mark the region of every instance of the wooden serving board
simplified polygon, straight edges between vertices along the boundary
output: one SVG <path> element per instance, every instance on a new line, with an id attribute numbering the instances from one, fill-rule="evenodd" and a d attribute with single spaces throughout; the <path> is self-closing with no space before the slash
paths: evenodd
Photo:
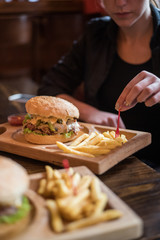
<path id="1" fill-rule="evenodd" d="M 62 161 L 65 157 L 69 160 L 70 166 L 78 166 L 85 165 L 95 173 L 97 174 L 101 174 L 108 170 L 119 162 L 123 160 L 137 151 L 143 148 L 151 143 L 151 134 L 146 132 L 136 131 L 132 130 L 120 129 L 120 133 L 125 134 L 128 140 L 125 144 L 112 150 L 106 155 L 100 155 L 96 157 L 88 157 L 65 153 L 58 148 L 56 144 L 52 145 L 40 145 L 28 143 L 24 138 L 21 127 L 16 127 L 12 126 L 6 123 L 0 125 L 0 150 L 11 153 L 30 158 L 51 163 L 57 165 L 62 166 Z M 83 132 L 90 133 L 95 130 L 101 132 L 115 130 L 115 128 L 98 125 L 94 125 L 81 123 L 83 127 Z"/>
<path id="2" fill-rule="evenodd" d="M 109 201 L 108 203 L 110 207 L 122 211 L 123 214 L 121 218 L 111 221 L 100 223 L 89 227 L 83 228 L 79 230 L 57 234 L 52 231 L 50 225 L 50 217 L 48 211 L 45 206 L 45 200 L 40 196 L 36 192 L 38 188 L 39 184 L 39 180 L 44 177 L 44 173 L 39 173 L 37 174 L 30 175 L 30 185 L 29 196 L 32 197 L 31 200 L 35 209 L 35 214 L 33 217 L 31 222 L 26 230 L 20 235 L 16 236 L 13 240 L 55 240 L 53 239 L 60 240 L 107 240 L 105 239 L 114 240 L 124 240 L 135 239 L 139 237 L 143 234 L 143 223 L 139 216 L 131 209 L 117 196 L 104 184 L 100 181 L 102 191 L 107 194 Z M 94 175 L 87 167 L 81 166 L 83 167 L 77 167 L 73 169 L 83 175 Z"/>

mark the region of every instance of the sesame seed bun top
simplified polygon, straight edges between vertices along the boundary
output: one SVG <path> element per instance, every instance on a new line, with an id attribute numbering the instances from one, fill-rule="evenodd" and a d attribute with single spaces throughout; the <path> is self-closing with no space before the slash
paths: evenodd
<path id="1" fill-rule="evenodd" d="M 27 101 L 25 106 L 28 113 L 31 114 L 42 116 L 49 117 L 53 116 L 57 118 L 63 118 L 61 119 L 68 117 L 77 118 L 78 120 L 79 116 L 79 110 L 71 103 L 63 99 L 57 97 L 47 96 L 37 96 L 32 98 Z"/>

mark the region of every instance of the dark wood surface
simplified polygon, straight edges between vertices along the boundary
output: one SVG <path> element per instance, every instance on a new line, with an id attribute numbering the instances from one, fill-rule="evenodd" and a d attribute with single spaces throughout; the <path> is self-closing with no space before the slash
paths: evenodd
<path id="1" fill-rule="evenodd" d="M 12 0 L 8 2 L 2 0 L 0 3 L 0 31 L 3 33 L 0 39 L 0 49 L 1 53 L 0 66 L 0 76 L 4 77 L 18 74 L 21 75 L 28 73 L 34 81 L 39 82 L 43 74 L 58 61 L 61 56 L 65 54 L 72 45 L 73 41 L 79 37 L 83 30 L 84 25 L 83 6 L 83 0 L 41 0 L 34 2 L 30 2 L 27 0 Z"/>
<path id="2" fill-rule="evenodd" d="M 144 235 L 139 239 L 143 240 L 160 239 L 160 173 L 151 168 L 147 165 L 135 157 L 131 156 L 108 171 L 102 175 L 98 177 L 114 192 L 125 202 L 141 217 L 144 222 Z M 0 152 L 0 154 L 11 158 L 26 168 L 29 174 L 41 172 L 45 170 L 46 163 L 26 158 L 3 152 Z M 58 168 L 57 166 L 51 165 L 54 168 Z"/>
<path id="3" fill-rule="evenodd" d="M 82 11 L 83 7 L 83 0 L 40 0 L 36 2 L 30 2 L 26 0 L 22 1 L 16 0 L 9 1 L 11 2 L 0 1 L 0 13 L 3 14 L 28 14 L 33 14 L 35 15 L 43 13 L 62 12 L 69 12 Z"/>

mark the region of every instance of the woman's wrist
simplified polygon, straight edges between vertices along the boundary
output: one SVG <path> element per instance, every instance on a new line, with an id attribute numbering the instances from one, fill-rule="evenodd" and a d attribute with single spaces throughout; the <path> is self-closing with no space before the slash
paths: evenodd
<path id="1" fill-rule="evenodd" d="M 73 104 L 79 109 L 80 115 L 79 119 L 82 121 L 87 122 L 88 122 L 90 118 L 91 118 L 93 114 L 97 114 L 95 113 L 99 110 L 94 107 L 90 105 L 80 101 L 76 99 L 69 95 L 65 94 L 60 94 L 56 96 L 64 99 L 72 103 Z"/>

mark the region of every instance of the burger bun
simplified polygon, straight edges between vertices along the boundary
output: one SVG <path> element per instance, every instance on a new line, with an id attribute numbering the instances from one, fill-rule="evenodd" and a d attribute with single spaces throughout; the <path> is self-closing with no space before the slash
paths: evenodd
<path id="1" fill-rule="evenodd" d="M 16 162 L 15 162 L 9 158 L 2 156 L 0 156 L 0 204 L 3 205 L 15 205 L 19 203 L 17 202 L 21 197 L 27 190 L 29 185 L 29 180 L 27 172 L 21 165 Z"/>
<path id="2" fill-rule="evenodd" d="M 0 205 L 5 206 L 9 206 L 18 207 L 18 203 L 20 205 L 22 197 L 26 192 L 28 188 L 29 184 L 29 180 L 27 172 L 21 165 L 15 162 L 9 158 L 2 156 L 0 156 Z M 29 211 L 26 215 L 26 216 L 14 223 L 0 223 L 0 239 L 7 240 L 24 230 L 28 224 L 30 220 L 31 215 L 31 211 Z"/>
<path id="3" fill-rule="evenodd" d="M 20 220 L 13 224 L 5 224 L 7 223 L 0 224 L 0 239 L 7 240 L 11 239 L 24 231 L 29 224 L 31 220 L 31 213 L 30 211 L 27 215 Z"/>
<path id="4" fill-rule="evenodd" d="M 67 117 L 77 118 L 78 120 L 79 116 L 79 111 L 76 106 L 75 106 L 71 103 L 61 98 L 50 96 L 36 96 L 27 101 L 25 106 L 28 113 L 45 117 L 50 117 L 52 116 L 63 119 Z"/>
<path id="5" fill-rule="evenodd" d="M 80 131 L 76 134 L 72 133 L 71 137 L 68 137 L 68 138 L 63 134 L 47 135 L 40 135 L 32 133 L 26 134 L 28 133 L 24 134 L 24 136 L 26 140 L 27 141 L 31 143 L 36 144 L 49 145 L 54 144 L 58 141 L 65 143 L 65 142 L 69 142 L 80 136 L 83 133 Z"/>

